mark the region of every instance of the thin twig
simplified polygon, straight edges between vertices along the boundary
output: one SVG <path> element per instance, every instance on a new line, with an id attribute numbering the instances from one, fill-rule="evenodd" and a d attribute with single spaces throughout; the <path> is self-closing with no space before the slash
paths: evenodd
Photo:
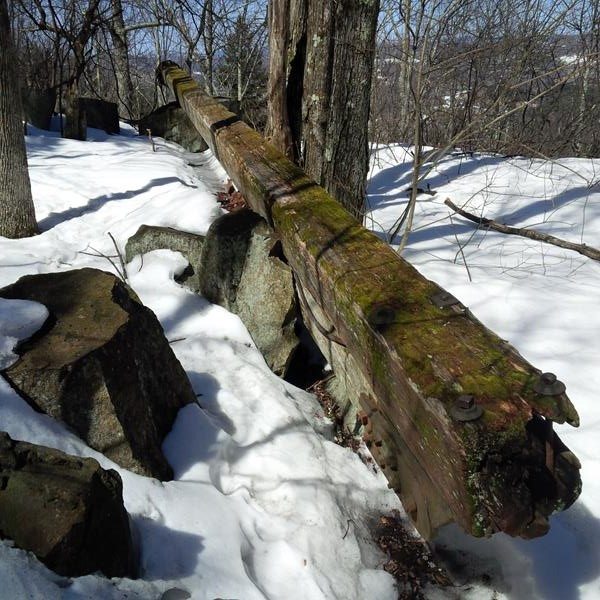
<path id="1" fill-rule="evenodd" d="M 119 268 L 112 259 L 111 256 L 105 254 L 97 250 L 91 246 L 87 246 L 95 252 L 95 254 L 89 252 L 83 251 L 79 251 L 80 254 L 91 256 L 98 258 L 103 258 L 109 261 L 117 273 L 120 278 L 125 281 L 121 272 Z"/>
<path id="2" fill-rule="evenodd" d="M 348 519 L 347 522 L 347 527 L 342 539 L 345 539 L 348 534 L 350 525 L 350 523 L 353 523 L 356 528 L 356 525 L 353 519 Z"/>
<path id="3" fill-rule="evenodd" d="M 118 246 L 114 237 L 111 232 L 108 232 L 108 236 L 111 238 L 121 265 L 122 273 L 122 278 L 126 283 L 128 280 L 128 276 L 125 263 L 121 252 Z"/>
<path id="4" fill-rule="evenodd" d="M 459 253 L 460 253 L 470 282 L 473 282 L 471 275 L 466 259 L 464 254 L 462 245 L 461 245 L 455 230 L 452 215 L 450 215 L 450 222 L 451 222 L 455 239 L 459 248 Z"/>

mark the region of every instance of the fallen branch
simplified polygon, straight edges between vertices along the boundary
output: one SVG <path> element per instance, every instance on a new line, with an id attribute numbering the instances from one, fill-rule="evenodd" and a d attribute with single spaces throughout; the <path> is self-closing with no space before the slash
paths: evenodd
<path id="1" fill-rule="evenodd" d="M 444 202 L 447 206 L 460 215 L 469 220 L 477 224 L 502 233 L 516 235 L 532 239 L 575 251 L 589 258 L 600 261 L 600 250 L 583 244 L 573 243 L 548 234 L 525 228 L 519 228 L 508 226 L 487 218 L 477 216 L 458 207 L 448 198 Z"/>

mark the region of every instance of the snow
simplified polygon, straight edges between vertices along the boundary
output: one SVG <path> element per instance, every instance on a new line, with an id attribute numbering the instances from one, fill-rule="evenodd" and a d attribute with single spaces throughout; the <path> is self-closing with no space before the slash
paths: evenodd
<path id="1" fill-rule="evenodd" d="M 579 412 L 581 425 L 577 430 L 566 425 L 554 427 L 562 439 L 582 462 L 583 493 L 570 510 L 552 517 L 550 533 L 541 539 L 525 542 L 498 535 L 489 540 L 473 540 L 451 526 L 441 533 L 438 543 L 453 552 L 455 560 L 465 563 L 467 571 L 496 572 L 497 589 L 509 598 L 600 599 L 600 459 L 597 442 L 600 431 L 600 405 L 596 399 L 600 385 L 600 264 L 575 252 L 520 237 L 483 230 L 454 213 L 442 202 L 447 198 L 466 210 L 513 226 L 533 228 L 575 242 L 600 247 L 600 159 L 561 159 L 554 162 L 521 158 L 506 159 L 490 155 L 455 154 L 434 167 L 420 185 L 423 189 L 429 183 L 436 196 L 420 195 L 416 207 L 414 227 L 404 255 L 422 274 L 438 283 L 463 302 L 478 319 L 517 348 L 524 357 L 541 370 L 554 372 L 567 385 L 567 393 Z M 408 149 L 399 145 L 374 149 L 369 190 L 370 212 L 366 222 L 385 238 L 406 205 L 412 158 Z"/>
<path id="2" fill-rule="evenodd" d="M 18 357 L 13 351 L 18 342 L 31 337 L 44 323 L 48 316 L 48 311 L 42 304 L 25 300 L 13 300 L 0 298 L 0 369 L 5 369 L 13 363 Z"/>
<path id="3" fill-rule="evenodd" d="M 74 455 L 95 457 L 103 467 L 117 469 L 123 480 L 124 498 L 140 552 L 140 580 L 108 579 L 98 574 L 72 579 L 56 576 L 24 551 L 0 542 L 0 576 L 3 598 L 157 598 L 173 587 L 189 591 L 194 599 L 234 598 L 245 599 L 394 599 L 397 595 L 393 578 L 381 568 L 385 560 L 372 539 L 372 524 L 382 514 L 402 508 L 381 474 L 363 463 L 357 454 L 332 442 L 332 427 L 313 396 L 288 384 L 271 373 L 239 318 L 175 283 L 174 278 L 187 264 L 179 253 L 161 250 L 136 257 L 127 266 L 130 285 L 160 320 L 173 349 L 188 375 L 200 402 L 182 409 L 162 448 L 175 473 L 175 480 L 164 483 L 128 472 L 90 448 L 58 422 L 35 411 L 0 378 L 0 427 L 14 438 L 57 448 Z M 27 141 L 34 199 L 42 234 L 26 240 L 0 239 L 0 287 L 12 283 L 25 274 L 52 272 L 88 266 L 117 272 L 104 256 L 115 255 L 111 232 L 120 251 L 141 224 L 170 226 L 202 234 L 221 211 L 214 197 L 226 176 L 211 154 L 189 155 L 174 145 L 157 139 L 158 151 L 126 129 L 122 136 L 108 136 L 93 129 L 88 142 L 71 141 L 31 128 Z M 45 308 L 34 303 L 3 301 L 0 305 L 0 356 L 7 365 L 17 340 L 29 337 L 47 317 Z"/>
<path id="4" fill-rule="evenodd" d="M 0 542 L 0 598 L 154 599 L 173 587 L 189 591 L 194 599 L 384 600 L 398 597 L 392 577 L 381 568 L 385 560 L 372 541 L 372 521 L 401 506 L 381 475 L 352 452 L 333 443 L 331 426 L 313 397 L 272 375 L 239 318 L 182 287 L 173 278 L 187 266 L 180 254 L 163 249 L 133 259 L 126 267 L 131 287 L 157 315 L 198 396 L 198 404 L 183 408 L 162 448 L 175 473 L 175 480 L 164 483 L 128 472 L 90 448 L 58 422 L 35 411 L 0 378 L 0 428 L 15 438 L 54 447 L 79 456 L 90 456 L 122 474 L 124 494 L 140 554 L 140 579 L 108 579 L 98 574 L 70 579 L 53 574 L 28 553 Z M 600 245 L 600 160 L 563 159 L 558 163 L 480 155 L 455 155 L 445 159 L 425 178 L 437 195 L 420 197 L 405 257 L 422 272 L 462 300 L 480 320 L 510 342 L 537 367 L 557 373 L 579 411 L 581 428 L 557 427 L 560 436 L 582 461 L 583 494 L 571 509 L 554 517 L 549 535 L 527 542 L 500 535 L 476 541 L 449 525 L 434 542 L 455 569 L 456 589 L 428 589 L 429 598 L 597 600 L 600 596 L 600 461 L 596 447 L 600 423 L 599 387 L 600 264 L 573 252 L 518 237 L 479 230 L 443 205 L 446 196 L 467 210 L 514 225 L 533 227 L 573 241 Z M 121 137 L 91 130 L 88 142 L 71 141 L 31 128 L 27 141 L 34 198 L 42 234 L 25 240 L 0 239 L 0 288 L 24 275 L 90 267 L 117 272 L 105 256 L 116 255 L 110 233 L 120 251 L 141 224 L 169 226 L 201 234 L 221 212 L 214 197 L 226 175 L 211 154 L 192 155 L 158 138 L 157 149 L 125 127 Z M 367 223 L 383 238 L 407 204 L 411 157 L 402 146 L 380 147 L 373 154 Z M 1 300 L 0 305 L 0 369 L 15 359 L 14 346 L 34 333 L 48 317 L 45 308 L 35 303 Z"/>

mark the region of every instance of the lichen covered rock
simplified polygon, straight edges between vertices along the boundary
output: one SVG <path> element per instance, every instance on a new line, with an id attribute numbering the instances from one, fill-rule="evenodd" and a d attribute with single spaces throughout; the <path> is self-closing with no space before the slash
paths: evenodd
<path id="1" fill-rule="evenodd" d="M 115 470 L 104 470 L 94 459 L 73 457 L 57 450 L 27 443 L 14 441 L 5 432 L 0 432 L 0 538 L 13 540 L 18 547 L 31 551 L 50 568 L 61 575 L 76 576 L 99 571 L 110 577 L 134 577 L 136 569 L 128 516 L 123 504 L 121 478 Z"/>
<path id="2" fill-rule="evenodd" d="M 195 292 L 200 290 L 200 279 L 199 275 L 204 236 L 192 233 L 181 231 L 168 227 L 141 225 L 137 231 L 127 242 L 125 250 L 127 263 L 137 255 L 141 255 L 159 249 L 168 249 L 180 253 L 188 260 L 189 266 L 179 279 L 187 287 Z"/>
<path id="3" fill-rule="evenodd" d="M 270 368 L 279 375 L 284 375 L 292 354 L 298 344 L 298 339 L 294 332 L 297 310 L 292 272 L 277 251 L 278 244 L 272 235 L 272 231 L 262 217 L 249 210 L 240 210 L 222 216 L 211 225 L 204 244 L 200 274 L 200 292 L 209 300 L 226 308 L 241 318 Z"/>
<path id="4" fill-rule="evenodd" d="M 154 314 L 142 304 L 130 288 L 113 275 L 99 270 L 86 268 L 67 272 L 27 276 L 0 291 L 0 297 L 33 300 L 45 305 L 50 315 L 43 328 L 29 340 L 18 346 L 19 360 L 2 373 L 13 388 L 35 408 L 65 423 L 93 448 L 101 452 L 121 466 L 135 472 L 165 480 L 172 478 L 172 470 L 161 452 L 161 445 L 181 407 L 196 400 L 185 372 L 173 353 Z"/>

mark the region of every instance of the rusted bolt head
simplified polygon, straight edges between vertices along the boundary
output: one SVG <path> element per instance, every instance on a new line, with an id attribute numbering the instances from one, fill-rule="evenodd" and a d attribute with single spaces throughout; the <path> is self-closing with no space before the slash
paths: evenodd
<path id="1" fill-rule="evenodd" d="M 483 413 L 483 409 L 475 403 L 474 397 L 471 395 L 460 395 L 450 410 L 451 417 L 455 420 L 463 422 L 473 421 L 481 417 Z"/>
<path id="2" fill-rule="evenodd" d="M 456 405 L 460 408 L 464 410 L 472 408 L 474 405 L 474 397 L 471 395 L 461 395 L 457 400 Z"/>
<path id="3" fill-rule="evenodd" d="M 555 374 L 550 372 L 542 373 L 538 381 L 533 386 L 534 391 L 541 395 L 548 396 L 554 396 L 563 394 L 566 390 L 566 386 L 562 382 L 558 380 Z"/>

